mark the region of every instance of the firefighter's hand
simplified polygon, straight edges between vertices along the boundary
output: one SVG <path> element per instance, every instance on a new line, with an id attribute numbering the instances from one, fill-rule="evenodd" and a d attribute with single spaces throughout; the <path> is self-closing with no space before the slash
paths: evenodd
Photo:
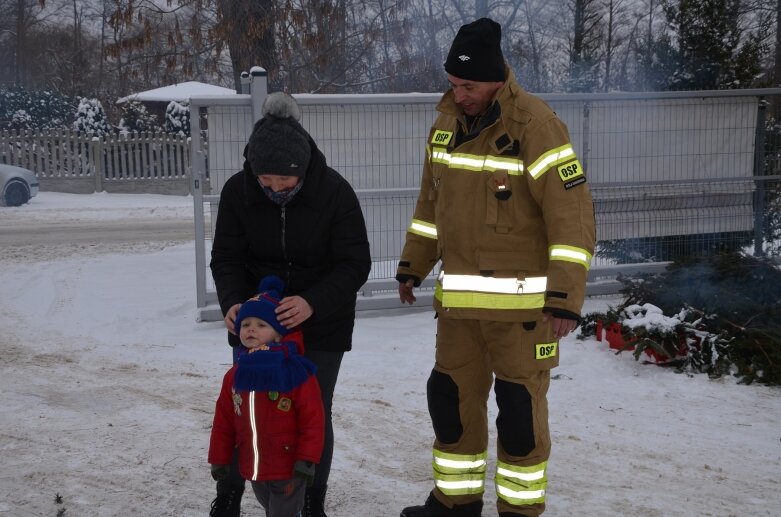
<path id="1" fill-rule="evenodd" d="M 543 313 L 543 321 L 546 322 L 550 321 L 553 334 L 553 337 L 557 340 L 568 335 L 577 327 L 578 323 L 576 320 L 560 318 L 547 313 Z"/>
<path id="2" fill-rule="evenodd" d="M 417 300 L 413 293 L 414 283 L 414 279 L 409 279 L 403 283 L 399 283 L 398 291 L 399 291 L 400 300 L 402 304 L 407 303 L 411 305 Z"/>
<path id="3" fill-rule="evenodd" d="M 241 306 L 241 304 L 235 304 L 229 309 L 224 318 L 225 324 L 230 333 L 235 335 L 235 321 Z"/>

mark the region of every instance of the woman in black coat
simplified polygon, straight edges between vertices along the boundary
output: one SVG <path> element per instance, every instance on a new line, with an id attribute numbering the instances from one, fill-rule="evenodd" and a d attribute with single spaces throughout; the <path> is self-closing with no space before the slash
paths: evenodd
<path id="1" fill-rule="evenodd" d="M 332 398 L 343 354 L 351 349 L 355 314 L 356 293 L 368 278 L 371 262 L 365 221 L 357 198 L 349 183 L 328 165 L 312 138 L 297 121 L 300 116 L 299 108 L 292 96 L 280 92 L 269 95 L 263 107 L 264 117 L 256 123 L 244 153 L 246 158 L 243 170 L 228 179 L 221 191 L 210 264 L 231 347 L 240 346 L 238 338 L 232 331 L 240 305 L 257 291 L 259 280 L 268 275 L 276 275 L 283 279 L 288 289 L 277 310 L 281 324 L 289 328 L 300 326 L 304 334 L 306 354 L 316 365 L 326 416 L 326 444 L 322 459 L 316 470 L 312 487 L 308 488 L 303 517 L 324 516 L 323 505 L 333 450 L 333 430 L 331 420 Z M 244 480 L 234 479 L 234 483 L 218 483 L 217 507 L 240 499 Z"/>

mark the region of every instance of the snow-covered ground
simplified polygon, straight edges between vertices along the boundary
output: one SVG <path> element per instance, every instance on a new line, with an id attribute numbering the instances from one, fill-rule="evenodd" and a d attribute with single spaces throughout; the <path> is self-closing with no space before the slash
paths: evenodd
<path id="1" fill-rule="evenodd" d="M 206 461 L 213 406 L 230 359 L 222 323 L 196 323 L 194 243 L 124 247 L 114 244 L 67 249 L 30 245 L 11 251 L 0 240 L 0 516 L 205 516 L 215 492 Z M 548 516 L 775 516 L 781 514 L 781 389 L 737 385 L 734 379 L 679 375 L 659 367 L 636 362 L 628 353 L 616 357 L 603 342 L 564 339 L 561 362 L 550 390 L 550 415 L 554 449 L 549 463 Z M 423 501 L 431 487 L 430 464 L 431 431 L 426 408 L 425 385 L 433 360 L 434 318 L 429 309 L 361 314 L 357 320 L 354 350 L 346 355 L 335 399 L 336 450 L 327 505 L 329 517 L 395 517 L 402 506 Z M 0 224 L 91 219 L 106 220 L 125 216 L 191 218 L 191 197 L 105 194 L 74 195 L 43 192 L 21 208 L 0 208 Z M 244 515 L 263 515 L 258 503 L 245 496 Z M 493 487 L 488 488 L 483 516 L 495 515 Z M 614 300 L 588 300 L 586 310 L 602 310 Z"/>

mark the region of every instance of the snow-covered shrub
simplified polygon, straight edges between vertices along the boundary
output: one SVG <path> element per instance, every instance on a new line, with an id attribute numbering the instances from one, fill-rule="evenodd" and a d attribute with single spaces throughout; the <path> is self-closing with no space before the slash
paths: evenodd
<path id="1" fill-rule="evenodd" d="M 144 105 L 137 101 L 130 101 L 122 105 L 121 110 L 121 117 L 118 128 L 121 133 L 146 132 L 153 132 L 159 129 L 157 122 L 157 116 L 150 113 Z"/>
<path id="2" fill-rule="evenodd" d="M 9 129 L 31 129 L 32 124 L 33 120 L 31 116 L 27 111 L 23 109 L 19 109 L 11 114 L 11 119 L 8 126 Z"/>
<path id="3" fill-rule="evenodd" d="M 102 137 L 112 132 L 108 122 L 102 105 L 98 99 L 82 98 L 77 109 L 76 116 L 73 126 L 74 129 L 87 135 L 93 137 Z"/>
<path id="4" fill-rule="evenodd" d="M 29 90 L 17 87 L 12 88 L 0 88 L 0 129 L 56 129 L 68 127 L 73 118 L 73 114 L 76 103 L 74 99 L 57 93 L 43 90 Z"/>
<path id="5" fill-rule="evenodd" d="M 166 117 L 164 126 L 164 130 L 168 133 L 176 134 L 182 136 L 190 137 L 190 113 L 189 104 L 185 102 L 181 103 L 175 101 L 171 101 L 166 108 Z"/>

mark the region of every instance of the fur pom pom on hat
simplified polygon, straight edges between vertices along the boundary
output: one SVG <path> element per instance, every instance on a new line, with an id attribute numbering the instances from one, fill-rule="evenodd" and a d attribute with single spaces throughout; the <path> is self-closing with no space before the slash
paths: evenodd
<path id="1" fill-rule="evenodd" d="M 293 97 L 283 92 L 274 92 L 267 97 L 263 106 L 263 118 L 255 126 L 247 144 L 247 158 L 254 176 L 268 174 L 287 176 L 305 177 L 311 156 L 310 136 L 298 121 L 301 115 L 300 108 Z"/>
<path id="2" fill-rule="evenodd" d="M 453 41 L 444 66 L 447 73 L 460 79 L 483 82 L 500 82 L 505 80 L 505 63 L 501 47 L 501 25 L 488 18 L 480 18 L 474 22 L 461 26 Z"/>
<path id="3" fill-rule="evenodd" d="M 288 329 L 279 323 L 275 310 L 279 304 L 285 287 L 283 280 L 276 276 L 270 275 L 260 281 L 257 294 L 242 304 L 235 322 L 235 331 L 238 336 L 240 332 L 242 320 L 247 317 L 252 316 L 259 318 L 271 325 L 279 334 L 283 336 L 289 332 Z"/>

